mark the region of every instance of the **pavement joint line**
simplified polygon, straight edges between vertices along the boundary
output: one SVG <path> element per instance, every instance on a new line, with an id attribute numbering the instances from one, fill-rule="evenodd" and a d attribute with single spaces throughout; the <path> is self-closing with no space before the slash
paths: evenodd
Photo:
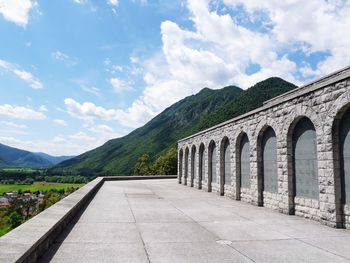
<path id="1" fill-rule="evenodd" d="M 173 207 L 182 213 L 189 218 L 203 229 L 207 231 L 209 233 L 215 237 L 214 243 L 215 242 L 222 239 L 214 233 L 208 229 L 206 228 L 197 221 L 195 220 L 190 216 L 186 214 L 180 209 L 172 204 L 171 204 Z M 249 260 L 253 262 L 256 262 L 248 256 L 243 253 L 244 252 L 239 251 L 235 248 L 234 248 L 228 244 L 226 244 L 222 246 L 226 246 L 234 250 L 241 255 Z"/>
<path id="2" fill-rule="evenodd" d="M 146 245 L 141 233 L 140 229 L 136 220 L 136 218 L 133 211 L 127 195 L 125 193 L 124 191 L 124 195 L 128 203 L 129 208 L 131 212 L 135 222 L 135 225 L 139 234 L 143 247 L 144 250 L 147 258 L 147 261 L 150 263 L 151 261 L 150 262 L 150 257 L 147 250 Z"/>
<path id="3" fill-rule="evenodd" d="M 281 214 L 276 212 L 250 205 L 245 205 L 241 202 L 230 198 L 202 191 L 201 198 L 196 199 L 191 193 L 198 189 L 187 189 L 181 190 L 167 182 L 162 192 L 159 184 L 155 185 L 139 182 L 134 188 L 131 182 L 125 185 L 125 189 L 118 195 L 113 195 L 114 199 L 123 198 L 126 202 L 122 207 L 107 206 L 108 209 L 118 213 L 118 209 L 123 209 L 128 215 L 129 221 L 121 221 L 117 220 L 105 222 L 101 221 L 76 221 L 75 227 L 87 228 L 91 225 L 118 224 L 124 224 L 126 228 L 135 223 L 137 232 L 135 241 L 124 240 L 120 242 L 115 242 L 111 239 L 96 241 L 93 237 L 85 243 L 86 239 L 67 241 L 63 239 L 53 245 L 54 246 L 64 243 L 75 246 L 80 244 L 90 246 L 100 244 L 108 246 L 115 244 L 125 246 L 137 246 L 144 260 L 153 261 L 153 246 L 170 246 L 191 248 L 191 244 L 200 247 L 209 247 L 216 243 L 215 247 L 221 247 L 228 255 L 242 258 L 250 262 L 260 262 L 262 258 L 254 256 L 255 252 L 245 248 L 249 244 L 259 247 L 267 242 L 267 248 L 272 249 L 280 246 L 289 247 L 292 243 L 299 250 L 309 251 L 313 257 L 318 258 L 324 253 L 324 257 L 334 259 L 327 262 L 350 262 L 350 257 L 346 248 L 347 238 L 350 238 L 349 231 L 338 231 L 328 227 L 324 227 L 316 222 L 290 215 L 273 216 Z M 185 238 L 186 241 L 171 238 L 160 241 L 156 238 L 146 242 L 147 238 L 143 239 L 141 232 L 143 228 L 142 224 L 154 224 L 156 228 L 158 224 L 164 224 L 164 228 L 175 228 L 177 224 L 189 227 L 199 225 L 198 233 L 202 232 L 200 228 L 210 235 L 208 240 L 200 238 L 191 242 L 191 238 Z M 181 213 L 187 220 L 182 222 L 180 214 L 180 220 L 165 221 L 167 219 L 171 220 L 174 216 L 157 217 L 155 221 L 139 220 L 139 210 L 144 202 L 140 202 L 141 206 L 136 205 L 134 196 L 126 195 L 130 191 L 141 192 L 147 190 L 164 200 L 164 206 L 157 206 L 158 202 L 154 203 L 146 197 L 145 204 L 158 209 L 160 213 L 164 213 L 163 208 L 171 210 L 175 214 Z M 224 226 L 232 227 L 232 234 L 225 233 Z M 230 240 L 230 237 L 247 237 L 252 239 Z M 259 230 L 259 236 L 264 239 L 256 239 L 254 229 Z M 270 238 L 270 231 L 281 234 L 281 238 L 275 234 Z M 243 231 L 245 235 L 235 234 L 237 229 Z M 241 205 L 227 205 L 228 202 L 243 204 Z M 240 222 L 246 222 L 245 227 L 241 227 Z M 108 187 L 108 191 L 114 191 L 114 187 Z M 228 238 L 215 238 L 223 235 Z M 103 198 L 108 198 L 109 194 L 105 194 Z M 196 221 L 197 217 L 205 219 Z M 291 218 L 296 220 L 285 220 L 285 218 Z M 170 193 L 171 189 L 179 190 Z M 98 202 L 99 207 L 104 204 Z M 227 241 L 220 244 L 220 240 Z M 334 244 L 332 247 L 327 244 Z M 141 193 L 140 195 L 150 195 Z M 211 223 L 214 227 L 212 230 Z"/>
<path id="4" fill-rule="evenodd" d="M 227 246 L 234 250 L 243 256 L 255 263 L 257 262 L 251 258 L 247 255 L 242 252 L 236 248 L 231 245 L 233 244 L 227 244 Z"/>
<path id="5" fill-rule="evenodd" d="M 313 247 L 319 249 L 323 251 L 334 255 L 347 260 L 350 260 L 350 258 L 346 257 L 342 255 L 340 255 L 334 252 L 330 251 L 329 250 L 318 246 L 307 242 L 305 240 L 299 239 L 295 239 L 298 240 L 303 243 Z"/>
<path id="6" fill-rule="evenodd" d="M 244 242 L 260 242 L 277 241 L 281 241 L 294 240 L 302 242 L 305 244 L 321 250 L 325 252 L 329 253 L 344 259 L 349 260 L 349 258 L 339 255 L 335 253 L 319 247 L 309 243 L 305 242 L 302 240 L 283 233 L 282 232 L 277 230 L 273 230 L 273 231 L 284 235 L 291 238 L 287 239 L 281 239 L 261 240 L 241 240 L 235 241 L 229 240 L 233 243 Z M 234 244 L 227 244 L 225 245 L 230 247 L 253 262 L 257 262 L 246 255 L 242 252 L 232 246 Z M 238 216 L 244 219 L 254 223 L 258 225 L 262 226 L 266 226 L 260 222 L 258 222 L 253 219 L 247 218 L 243 216 L 236 214 Z M 213 235 L 213 233 L 207 229 L 203 226 L 197 221 L 198 224 L 204 228 Z M 204 201 L 210 205 L 211 204 L 210 200 L 208 200 Z M 183 211 L 179 209 L 182 213 L 184 213 Z M 290 227 L 294 230 L 296 228 Z M 234 200 L 232 201 L 236 201 L 238 200 Z"/>

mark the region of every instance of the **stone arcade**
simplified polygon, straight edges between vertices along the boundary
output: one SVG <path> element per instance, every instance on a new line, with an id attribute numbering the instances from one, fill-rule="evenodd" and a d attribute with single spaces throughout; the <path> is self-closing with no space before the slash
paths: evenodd
<path id="1" fill-rule="evenodd" d="M 319 221 L 329 226 L 350 228 L 350 66 L 339 71 L 268 101 L 260 108 L 178 141 L 178 153 L 179 183 L 260 206 L 268 207 L 287 214 L 297 215 Z"/>

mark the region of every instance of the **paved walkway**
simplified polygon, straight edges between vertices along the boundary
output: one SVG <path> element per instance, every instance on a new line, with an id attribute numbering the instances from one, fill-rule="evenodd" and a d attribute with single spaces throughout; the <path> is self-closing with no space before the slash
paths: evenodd
<path id="1" fill-rule="evenodd" d="M 333 229 L 295 216 L 284 215 L 266 208 L 258 207 L 177 184 L 176 180 L 145 180 L 143 181 L 117 181 L 105 183 L 70 231 L 66 231 L 45 257 L 43 262 L 124 262 L 258 262 L 323 262 L 350 262 L 350 230 Z"/>

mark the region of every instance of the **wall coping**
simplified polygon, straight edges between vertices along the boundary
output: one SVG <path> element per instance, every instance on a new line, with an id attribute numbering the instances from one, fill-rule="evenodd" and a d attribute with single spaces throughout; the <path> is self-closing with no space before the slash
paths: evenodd
<path id="1" fill-rule="evenodd" d="M 341 81 L 345 79 L 350 78 L 350 65 L 340 70 L 334 72 L 314 81 L 290 91 L 282 94 L 276 97 L 264 102 L 263 106 L 251 111 L 231 119 L 189 136 L 182 139 L 178 140 L 178 143 L 180 143 L 188 140 L 216 129 L 245 118 L 265 110 L 269 109 L 278 105 L 299 97 L 305 96 L 305 95 L 327 86 L 328 86 Z"/>
<path id="2" fill-rule="evenodd" d="M 44 254 L 54 242 L 57 237 L 61 234 L 64 229 L 79 212 L 94 196 L 106 180 L 107 181 L 138 180 L 161 179 L 174 179 L 178 176 L 120 176 L 99 177 L 90 182 L 37 215 L 0 238 L 0 262 L 36 262 L 38 258 Z"/>

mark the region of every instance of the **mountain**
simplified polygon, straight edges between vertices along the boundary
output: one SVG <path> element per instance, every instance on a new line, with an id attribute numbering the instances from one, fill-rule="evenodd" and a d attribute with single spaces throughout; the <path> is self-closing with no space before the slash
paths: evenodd
<path id="1" fill-rule="evenodd" d="M 135 130 L 126 136 L 108 141 L 103 145 L 95 149 L 61 163 L 49 170 L 53 174 L 60 174 L 64 173 L 73 174 L 79 174 L 88 176 L 101 175 L 131 175 L 135 165 L 139 156 L 145 153 L 149 154 L 152 160 L 164 153 L 171 147 L 176 147 L 177 140 L 219 123 L 230 119 L 263 105 L 263 102 L 276 96 L 295 88 L 295 85 L 279 78 L 270 78 L 257 84 L 245 91 L 235 86 L 230 86 L 216 90 L 205 88 L 195 95 L 190 96 L 172 105 L 143 126 Z"/>
<path id="2" fill-rule="evenodd" d="M 36 154 L 36 155 L 41 157 L 47 160 L 53 165 L 55 165 L 66 160 L 73 158 L 75 156 L 53 156 L 45 153 L 39 152 L 34 154 Z"/>
<path id="3" fill-rule="evenodd" d="M 26 168 L 46 168 L 58 163 L 61 160 L 65 160 L 69 157 L 54 157 L 46 154 L 40 153 L 38 154 L 23 150 L 12 147 L 2 144 L 0 144 L 0 167 L 3 168 L 7 167 Z"/>

